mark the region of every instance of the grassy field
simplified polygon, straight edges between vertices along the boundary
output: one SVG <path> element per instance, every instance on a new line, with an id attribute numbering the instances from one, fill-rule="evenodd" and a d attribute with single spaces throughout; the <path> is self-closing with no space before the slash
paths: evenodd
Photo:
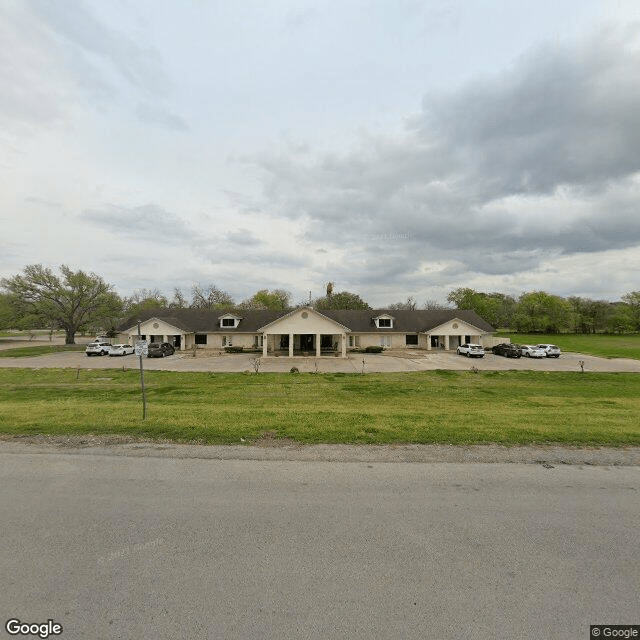
<path id="1" fill-rule="evenodd" d="M 495 336 L 510 338 L 512 343 L 527 344 L 549 343 L 558 345 L 562 351 L 569 351 L 609 358 L 625 358 L 640 359 L 640 334 L 626 334 L 622 335 L 612 334 L 562 334 L 556 335 L 524 334 L 512 333 L 500 331 Z"/>
<path id="2" fill-rule="evenodd" d="M 144 423 L 137 371 L 50 369 L 0 369 L 0 434 L 112 434 L 187 442 L 228 443 L 250 442 L 265 436 L 290 439 L 304 443 L 445 443 L 459 444 L 495 442 L 506 444 L 539 443 L 565 443 L 587 445 L 640 445 L 640 374 L 508 371 L 504 372 L 438 371 L 391 374 L 223 374 L 146 371 L 148 410 Z"/>
<path id="3" fill-rule="evenodd" d="M 1 350 L 0 351 L 0 358 L 5 357 L 28 357 L 37 356 L 66 351 L 84 351 L 87 345 L 33 345 L 31 346 L 18 346 Z"/>

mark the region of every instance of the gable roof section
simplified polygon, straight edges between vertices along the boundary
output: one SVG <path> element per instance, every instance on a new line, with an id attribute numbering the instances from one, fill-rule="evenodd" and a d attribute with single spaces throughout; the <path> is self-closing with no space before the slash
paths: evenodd
<path id="1" fill-rule="evenodd" d="M 285 319 L 294 315 L 299 312 L 305 312 L 311 313 L 332 323 L 338 324 L 342 330 L 350 331 L 349 327 L 341 323 L 335 319 L 310 307 L 298 307 L 273 320 L 258 330 L 263 331 L 269 327 Z"/>

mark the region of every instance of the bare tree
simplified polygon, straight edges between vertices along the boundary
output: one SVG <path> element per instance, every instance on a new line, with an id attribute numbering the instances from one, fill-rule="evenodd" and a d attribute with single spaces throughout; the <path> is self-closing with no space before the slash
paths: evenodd
<path id="1" fill-rule="evenodd" d="M 192 299 L 191 308 L 196 309 L 218 309 L 232 307 L 236 306 L 231 294 L 220 289 L 215 285 L 210 285 L 203 287 L 198 284 L 194 284 L 192 288 Z"/>

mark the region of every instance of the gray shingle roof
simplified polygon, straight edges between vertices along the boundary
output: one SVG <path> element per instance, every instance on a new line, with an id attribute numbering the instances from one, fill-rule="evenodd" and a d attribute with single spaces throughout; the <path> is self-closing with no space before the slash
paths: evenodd
<path id="1" fill-rule="evenodd" d="M 317 310 L 323 315 L 347 327 L 353 332 L 409 332 L 425 332 L 456 318 L 472 325 L 484 332 L 492 332 L 496 330 L 472 310 L 394 310 L 378 309 L 376 310 Z M 223 309 L 217 310 L 175 309 L 154 309 L 145 311 L 122 322 L 117 329 L 121 332 L 135 326 L 138 320 L 144 321 L 156 317 L 186 332 L 201 333 L 258 332 L 260 328 L 291 312 L 289 311 Z M 219 318 L 228 312 L 242 318 L 237 328 L 220 327 Z M 383 314 L 392 316 L 394 320 L 392 329 L 377 329 L 373 318 Z"/>

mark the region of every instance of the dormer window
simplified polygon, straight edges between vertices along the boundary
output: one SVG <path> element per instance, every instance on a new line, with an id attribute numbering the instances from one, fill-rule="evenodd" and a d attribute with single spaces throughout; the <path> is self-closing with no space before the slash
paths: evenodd
<path id="1" fill-rule="evenodd" d="M 393 328 L 393 316 L 383 315 L 385 316 L 374 317 L 374 321 L 377 328 Z"/>
<path id="2" fill-rule="evenodd" d="M 219 317 L 220 323 L 220 328 L 237 328 L 241 319 L 240 317 L 232 315 L 227 315 Z"/>

